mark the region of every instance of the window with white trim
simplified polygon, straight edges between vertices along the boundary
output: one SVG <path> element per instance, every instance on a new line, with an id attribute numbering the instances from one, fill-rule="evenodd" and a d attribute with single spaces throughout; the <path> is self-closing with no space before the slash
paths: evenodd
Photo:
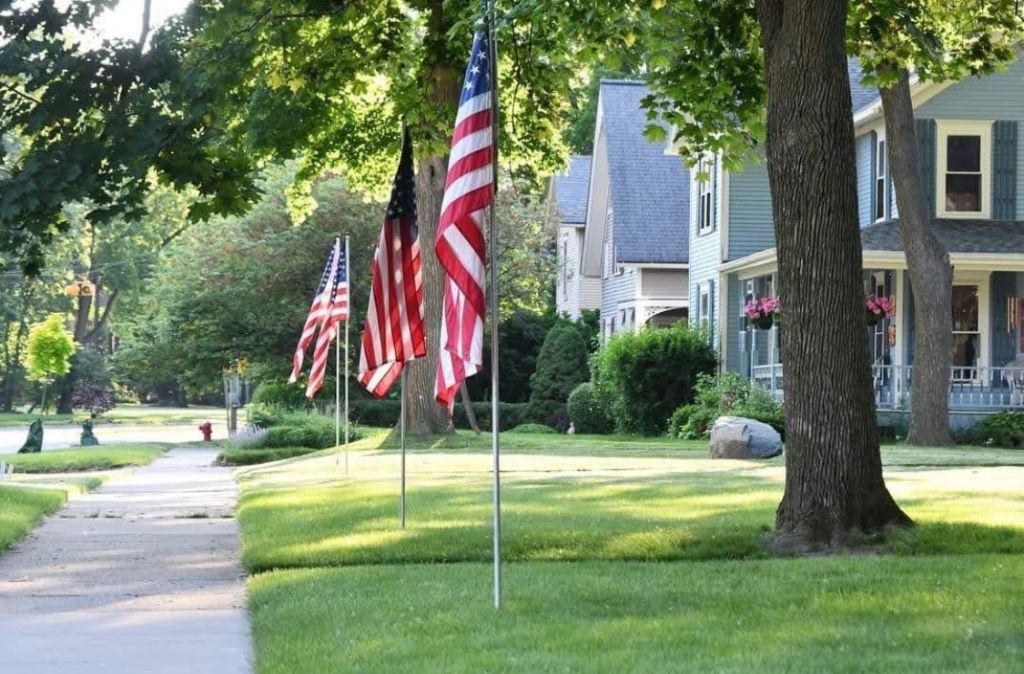
<path id="1" fill-rule="evenodd" d="M 879 134 L 876 149 L 876 162 L 875 185 L 874 196 L 875 202 L 873 206 L 875 221 L 884 220 L 888 217 L 888 190 L 886 144 L 884 135 Z"/>
<path id="2" fill-rule="evenodd" d="M 963 217 L 988 218 L 991 210 L 991 122 L 948 122 L 938 121 L 937 126 L 937 216 L 950 218 Z"/>
<path id="3" fill-rule="evenodd" d="M 697 186 L 698 193 L 697 206 L 697 232 L 699 236 L 714 230 L 713 213 L 713 177 L 715 169 L 715 162 L 713 158 L 702 158 L 697 165 L 697 173 L 698 177 Z"/>
<path id="4" fill-rule="evenodd" d="M 705 328 L 709 327 L 710 317 L 710 290 L 709 285 L 698 285 L 699 300 L 698 307 L 698 319 L 697 323 L 700 328 Z"/>

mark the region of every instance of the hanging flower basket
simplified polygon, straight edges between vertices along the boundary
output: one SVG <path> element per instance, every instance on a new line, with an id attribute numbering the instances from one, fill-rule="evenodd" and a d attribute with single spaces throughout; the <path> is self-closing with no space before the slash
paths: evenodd
<path id="1" fill-rule="evenodd" d="M 878 297 L 874 295 L 867 295 L 865 299 L 866 322 L 869 327 L 877 326 L 882 320 L 895 316 L 895 304 L 891 297 Z"/>
<path id="2" fill-rule="evenodd" d="M 748 327 L 752 326 L 761 330 L 768 330 L 772 328 L 774 324 L 780 322 L 781 316 L 781 306 L 778 299 L 774 297 L 765 297 L 757 299 L 752 299 L 747 302 L 744 307 L 744 312 Z"/>

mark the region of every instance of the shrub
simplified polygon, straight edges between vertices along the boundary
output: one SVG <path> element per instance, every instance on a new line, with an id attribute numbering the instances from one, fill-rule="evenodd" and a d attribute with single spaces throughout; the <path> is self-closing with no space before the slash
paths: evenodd
<path id="1" fill-rule="evenodd" d="M 247 449 L 229 448 L 222 451 L 217 458 L 217 464 L 228 466 L 260 464 L 305 455 L 317 451 L 316 449 L 307 447 L 283 447 L 281 448 L 255 449 Z"/>
<path id="2" fill-rule="evenodd" d="M 350 400 L 350 415 L 353 421 L 364 426 L 388 428 L 396 426 L 399 422 L 401 405 L 399 400 L 379 399 Z"/>
<path id="3" fill-rule="evenodd" d="M 270 448 L 293 447 L 307 447 L 317 449 L 323 449 L 335 446 L 335 429 L 333 419 L 326 417 L 309 416 L 304 419 L 300 418 L 287 419 L 287 423 L 270 427 L 267 431 L 266 447 Z M 359 427 L 352 425 L 349 430 L 349 441 L 354 442 L 360 440 L 364 435 Z"/>
<path id="4" fill-rule="evenodd" d="M 252 394 L 251 403 L 292 410 L 304 410 L 307 404 L 303 387 L 297 384 L 289 384 L 280 382 L 270 381 L 261 383 Z"/>
<path id="5" fill-rule="evenodd" d="M 546 336 L 537 359 L 537 368 L 531 379 L 531 392 L 528 413 L 531 419 L 563 431 L 569 422 L 566 405 L 570 393 L 580 384 L 587 380 L 587 343 L 579 327 L 563 319 L 556 322 Z"/>
<path id="6" fill-rule="evenodd" d="M 230 437 L 227 443 L 228 447 L 234 449 L 259 449 L 265 447 L 268 439 L 268 432 L 266 428 L 260 428 L 255 426 L 251 426 L 247 428 L 237 432 Z"/>
<path id="7" fill-rule="evenodd" d="M 500 431 L 506 431 L 516 427 L 528 421 L 535 421 L 527 415 L 528 403 L 499 403 Z M 491 403 L 486 401 L 472 402 L 472 407 L 478 423 L 481 429 L 487 431 L 491 430 Z M 461 429 L 469 429 L 470 425 L 463 405 L 460 400 L 455 403 L 453 414 L 454 427 Z"/>
<path id="8" fill-rule="evenodd" d="M 608 414 L 605 401 L 600 397 L 593 383 L 585 382 L 576 387 L 570 395 L 567 404 L 567 411 L 577 433 L 606 434 L 614 431 L 614 423 Z"/>
<path id="9" fill-rule="evenodd" d="M 1011 448 L 1017 448 L 1024 447 L 1024 412 L 1001 412 L 987 417 L 972 426 L 962 434 L 961 439 L 972 444 Z"/>
<path id="10" fill-rule="evenodd" d="M 719 416 L 729 415 L 749 418 L 769 424 L 785 437 L 784 408 L 765 390 L 745 380 L 735 373 L 726 373 L 719 376 L 704 374 L 699 377 L 694 391 L 695 403 L 678 407 L 670 419 L 668 432 L 670 436 L 685 439 L 698 439 L 708 437 L 714 422 Z"/>
<path id="11" fill-rule="evenodd" d="M 558 432 L 551 427 L 540 424 L 532 423 L 527 423 L 516 426 L 507 432 L 519 434 L 554 434 Z"/>
<path id="12" fill-rule="evenodd" d="M 595 364 L 595 382 L 600 396 L 608 401 L 610 416 L 615 419 L 620 431 L 652 435 L 665 433 L 669 418 L 676 408 L 693 400 L 694 387 L 700 375 L 712 373 L 717 368 L 717 357 L 704 335 L 681 323 L 667 329 L 647 328 L 637 333 L 622 333 L 613 337 L 598 354 Z"/>

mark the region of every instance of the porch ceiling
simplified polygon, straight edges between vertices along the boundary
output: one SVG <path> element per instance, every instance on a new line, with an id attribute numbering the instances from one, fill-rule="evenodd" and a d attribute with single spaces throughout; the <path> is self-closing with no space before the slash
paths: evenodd
<path id="1" fill-rule="evenodd" d="M 1001 221 L 966 219 L 933 219 L 933 228 L 940 241 L 950 254 L 1024 254 L 1024 221 Z M 891 220 L 868 226 L 862 230 L 862 246 L 865 251 L 876 251 L 903 252 L 899 220 Z"/>

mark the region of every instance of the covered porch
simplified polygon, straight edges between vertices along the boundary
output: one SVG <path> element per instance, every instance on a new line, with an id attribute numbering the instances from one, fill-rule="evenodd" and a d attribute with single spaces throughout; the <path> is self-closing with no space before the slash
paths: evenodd
<path id="1" fill-rule="evenodd" d="M 954 351 L 949 380 L 950 411 L 960 413 L 985 413 L 1024 408 L 1024 333 L 1020 321 L 1024 308 L 1024 256 L 1018 253 L 950 252 L 954 272 L 951 312 Z M 915 333 L 913 292 L 902 251 L 872 249 L 872 239 L 865 237 L 864 266 L 864 294 L 892 298 L 896 312 L 866 329 L 866 353 L 870 360 L 876 404 L 879 410 L 903 410 L 909 406 L 913 374 Z M 736 310 L 729 318 L 729 329 L 733 330 L 736 352 L 726 365 L 769 391 L 781 400 L 785 367 L 778 324 L 762 330 L 747 325 L 741 309 L 747 301 L 777 295 L 777 281 L 774 251 L 767 251 L 758 258 L 737 261 L 726 270 Z"/>

